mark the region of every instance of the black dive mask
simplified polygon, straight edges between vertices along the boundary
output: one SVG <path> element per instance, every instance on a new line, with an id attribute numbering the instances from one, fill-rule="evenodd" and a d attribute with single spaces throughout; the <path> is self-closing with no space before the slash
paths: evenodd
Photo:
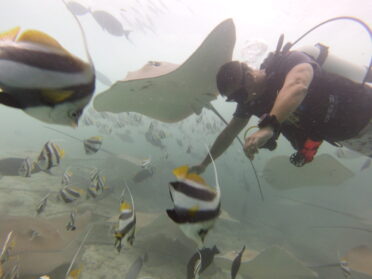
<path id="1" fill-rule="evenodd" d="M 238 103 L 239 104 L 244 104 L 247 98 L 247 93 L 245 88 L 243 87 L 241 87 L 241 88 L 237 90 L 231 94 L 227 97 L 226 102 L 233 102 L 233 101 Z"/>

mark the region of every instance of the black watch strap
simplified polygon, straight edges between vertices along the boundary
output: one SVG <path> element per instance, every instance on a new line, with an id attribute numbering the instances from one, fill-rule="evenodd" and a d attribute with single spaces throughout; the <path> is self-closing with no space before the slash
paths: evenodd
<path id="1" fill-rule="evenodd" d="M 271 115 L 266 113 L 267 114 L 262 115 L 258 124 L 259 129 L 260 128 L 263 128 L 268 126 L 272 127 L 275 135 L 279 135 L 281 126 L 275 115 Z"/>

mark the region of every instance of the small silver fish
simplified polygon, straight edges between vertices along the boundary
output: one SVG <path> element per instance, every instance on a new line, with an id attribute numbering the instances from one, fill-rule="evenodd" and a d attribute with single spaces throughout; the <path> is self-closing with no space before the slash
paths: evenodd
<path id="1" fill-rule="evenodd" d="M 66 226 L 66 230 L 69 231 L 74 231 L 76 228 L 75 224 L 76 212 L 75 210 L 72 210 L 70 214 L 70 218 L 68 224 Z"/>
<path id="2" fill-rule="evenodd" d="M 38 206 L 37 205 L 36 214 L 37 216 L 41 214 L 43 212 L 44 212 L 45 209 L 47 205 L 47 200 L 50 194 L 49 192 L 40 202 Z"/>
<path id="3" fill-rule="evenodd" d="M 235 258 L 234 258 L 231 269 L 231 279 L 235 279 L 239 271 L 239 270 L 241 263 L 241 259 L 246 247 L 244 245 L 241 250 Z"/>

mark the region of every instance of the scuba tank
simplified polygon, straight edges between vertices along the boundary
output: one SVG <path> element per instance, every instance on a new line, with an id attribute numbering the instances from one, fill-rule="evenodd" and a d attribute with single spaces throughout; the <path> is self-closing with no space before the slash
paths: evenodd
<path id="1" fill-rule="evenodd" d="M 317 44 L 314 46 L 307 46 L 296 49 L 297 50 L 305 53 L 311 57 L 320 65 L 323 70 L 346 78 L 362 85 L 363 87 L 366 82 L 372 82 L 372 72 L 371 68 L 372 64 L 372 58 L 370 58 L 369 66 L 367 67 L 359 66 L 329 53 L 328 47 L 321 44 Z M 372 41 L 372 30 L 362 21 L 353 17 L 336 17 L 325 21 L 315 26 L 304 34 L 293 43 L 286 43 L 283 48 L 284 35 L 280 35 L 275 52 L 271 52 L 261 65 L 260 69 L 264 69 L 268 72 L 275 73 L 276 66 L 280 65 L 281 58 L 288 54 L 288 53 L 292 47 L 308 34 L 319 27 L 329 22 L 339 20 L 351 20 L 360 24 L 366 29 Z M 312 161 L 322 141 L 318 139 L 304 138 L 304 134 L 300 130 L 293 134 L 284 133 L 283 127 L 282 132 L 287 139 L 291 142 L 292 146 L 298 151 L 290 156 L 290 162 L 295 166 L 300 167 L 307 163 Z M 267 146 L 263 146 L 263 148 L 267 148 L 271 150 L 275 149 L 278 135 L 268 141 Z M 336 145 L 336 143 L 330 142 L 332 144 Z"/>
<path id="2" fill-rule="evenodd" d="M 368 82 L 372 82 L 372 56 L 370 59 L 369 66 L 365 67 L 354 64 L 329 53 L 328 47 L 319 43 L 314 46 L 306 46 L 298 48 L 297 50 L 305 53 L 312 57 L 324 70 L 344 77 L 361 84 Z M 359 19 L 357 18 L 344 16 L 342 17 L 336 17 L 325 21 L 317 25 L 306 32 L 293 43 L 287 42 L 282 49 L 284 38 L 283 33 L 279 38 L 275 52 L 270 53 L 263 63 L 261 67 L 273 66 L 269 64 L 273 58 L 287 54 L 289 50 L 311 32 L 321 26 L 327 23 L 338 20 L 351 20 L 363 26 L 368 33 L 372 42 L 372 31 L 369 26 Z"/>
<path id="3" fill-rule="evenodd" d="M 367 75 L 368 68 L 354 64 L 346 60 L 340 58 L 328 52 L 329 47 L 319 43 L 314 46 L 307 46 L 301 47 L 295 50 L 303 52 L 312 57 L 321 67 L 325 71 L 340 75 L 353 81 L 361 84 L 366 76 L 365 82 L 372 82 L 370 75 Z"/>

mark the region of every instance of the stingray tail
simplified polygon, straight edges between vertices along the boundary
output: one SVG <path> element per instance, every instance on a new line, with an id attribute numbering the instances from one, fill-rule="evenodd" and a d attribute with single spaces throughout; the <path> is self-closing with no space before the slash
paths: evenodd
<path id="1" fill-rule="evenodd" d="M 253 163 L 252 160 L 249 159 L 251 165 L 257 182 L 260 194 L 261 200 L 264 201 L 264 197 L 261 184 L 259 179 L 258 176 L 257 172 Z M 223 122 L 227 125 L 228 125 L 228 123 L 223 117 L 215 108 L 210 102 L 206 107 L 207 108 L 214 112 L 221 120 Z M 244 147 L 244 145 L 240 138 L 237 135 L 236 139 L 238 140 L 242 147 Z M 247 189 L 248 191 L 250 190 L 248 189 Z"/>

